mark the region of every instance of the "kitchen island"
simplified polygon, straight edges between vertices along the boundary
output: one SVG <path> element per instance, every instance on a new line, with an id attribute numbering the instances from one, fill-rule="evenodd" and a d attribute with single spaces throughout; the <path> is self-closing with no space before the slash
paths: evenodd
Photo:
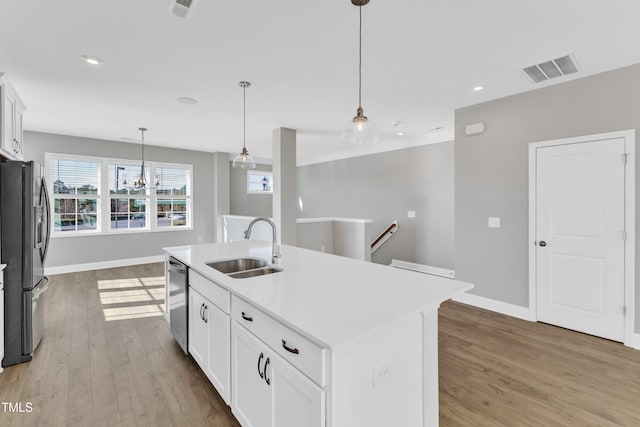
<path id="1" fill-rule="evenodd" d="M 233 278 L 207 265 L 213 261 L 243 258 L 271 259 L 271 242 L 247 240 L 243 241 L 165 248 L 166 254 L 189 266 L 189 350 L 243 426 L 328 426 L 332 427 L 377 426 L 434 426 L 438 424 L 438 361 L 437 310 L 440 303 L 472 288 L 471 284 L 284 245 L 279 265 L 284 271 L 248 278 Z"/>

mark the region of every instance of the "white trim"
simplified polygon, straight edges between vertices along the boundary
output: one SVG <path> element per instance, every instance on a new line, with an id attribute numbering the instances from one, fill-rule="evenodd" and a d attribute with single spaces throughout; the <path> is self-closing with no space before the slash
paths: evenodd
<path id="1" fill-rule="evenodd" d="M 628 155 L 625 170 L 625 228 L 627 237 L 625 241 L 625 273 L 625 304 L 627 308 L 625 320 L 624 342 L 626 346 L 638 348 L 637 334 L 634 334 L 635 325 L 635 193 L 635 129 L 620 131 L 538 142 L 529 143 L 529 280 L 529 309 L 532 320 L 537 320 L 536 301 L 536 285 L 537 281 L 535 269 L 536 263 L 535 253 L 536 193 L 536 152 L 537 148 L 620 138 L 624 139 L 625 151 Z"/>
<path id="2" fill-rule="evenodd" d="M 156 256 L 142 257 L 98 262 L 50 267 L 45 267 L 45 275 L 51 275 L 69 273 L 102 269 L 151 263 L 164 262 L 166 258 L 165 255 L 158 255 Z"/>
<path id="3" fill-rule="evenodd" d="M 631 346 L 635 349 L 640 350 L 640 334 L 636 333 L 635 335 L 634 333 L 633 345 Z"/>
<path id="4" fill-rule="evenodd" d="M 468 293 L 464 293 L 452 298 L 452 300 L 458 302 L 484 309 L 507 315 L 513 317 L 529 321 L 535 321 L 536 319 L 532 317 L 529 308 L 491 299 Z"/>
<path id="5" fill-rule="evenodd" d="M 452 279 L 456 276 L 454 270 L 447 269 L 431 266 L 409 262 L 395 259 L 392 259 L 390 266 L 391 267 L 409 270 L 418 272 L 442 277 Z"/>

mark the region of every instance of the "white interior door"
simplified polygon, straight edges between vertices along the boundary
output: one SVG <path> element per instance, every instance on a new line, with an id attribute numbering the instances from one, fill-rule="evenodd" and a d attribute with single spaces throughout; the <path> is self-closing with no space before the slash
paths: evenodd
<path id="1" fill-rule="evenodd" d="M 537 317 L 540 321 L 618 341 L 624 341 L 625 324 L 624 311 L 625 297 L 624 268 L 625 188 L 624 138 L 611 139 L 536 148 L 536 252 Z"/>

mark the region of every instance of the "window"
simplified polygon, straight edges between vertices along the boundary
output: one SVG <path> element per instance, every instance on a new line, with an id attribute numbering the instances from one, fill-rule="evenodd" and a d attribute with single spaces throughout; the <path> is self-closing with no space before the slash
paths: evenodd
<path id="1" fill-rule="evenodd" d="M 252 170 L 247 172 L 247 194 L 273 193 L 273 172 L 259 171 Z"/>
<path id="2" fill-rule="evenodd" d="M 62 233 L 98 230 L 98 219 L 100 200 L 100 165 L 98 161 L 66 160 L 52 160 L 49 166 L 50 174 L 50 182 L 52 182 L 53 214 L 53 231 Z"/>
<path id="3" fill-rule="evenodd" d="M 101 158 L 94 158 L 46 153 L 45 160 L 50 192 L 53 196 L 53 236 L 85 234 L 158 231 L 185 229 L 191 227 L 191 201 L 192 165 L 169 164 L 145 161 L 145 175 L 152 188 L 136 189 L 131 185 L 141 172 L 141 163 L 136 161 Z"/>
<path id="4" fill-rule="evenodd" d="M 141 166 L 119 162 L 108 163 L 109 185 L 110 211 L 109 225 L 111 229 L 119 230 L 137 228 L 146 228 L 148 215 L 147 208 L 148 204 L 147 190 L 143 189 L 136 189 L 130 186 L 136 177 L 140 175 Z"/>
<path id="5" fill-rule="evenodd" d="M 156 170 L 156 181 L 158 184 L 156 192 L 157 196 L 157 222 L 156 224 L 158 228 L 173 227 L 183 227 L 187 225 L 187 214 L 189 210 L 190 200 L 190 175 L 187 170 L 173 167 L 158 167 Z"/>

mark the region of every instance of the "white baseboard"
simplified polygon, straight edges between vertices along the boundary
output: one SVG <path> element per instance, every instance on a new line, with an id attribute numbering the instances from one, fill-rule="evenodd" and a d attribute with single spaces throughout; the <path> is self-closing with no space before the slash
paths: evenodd
<path id="1" fill-rule="evenodd" d="M 467 293 L 465 293 L 453 298 L 454 301 L 466 304 L 518 318 L 529 321 L 535 321 L 528 307 L 524 307 L 491 299 Z"/>
<path id="2" fill-rule="evenodd" d="M 454 275 L 454 270 L 447 269 L 414 263 L 400 260 L 392 259 L 390 266 L 392 267 L 414 271 L 438 276 L 453 279 L 455 274 Z"/>
<path id="3" fill-rule="evenodd" d="M 127 266 L 159 262 L 163 262 L 165 259 L 165 255 L 159 255 L 157 256 L 143 257 L 108 261 L 60 266 L 50 267 L 45 267 L 45 275 L 51 275 L 69 273 L 93 270 Z"/>
<path id="4" fill-rule="evenodd" d="M 636 333 L 635 333 L 633 337 L 633 343 L 632 347 L 637 350 L 640 350 L 640 334 Z"/>

